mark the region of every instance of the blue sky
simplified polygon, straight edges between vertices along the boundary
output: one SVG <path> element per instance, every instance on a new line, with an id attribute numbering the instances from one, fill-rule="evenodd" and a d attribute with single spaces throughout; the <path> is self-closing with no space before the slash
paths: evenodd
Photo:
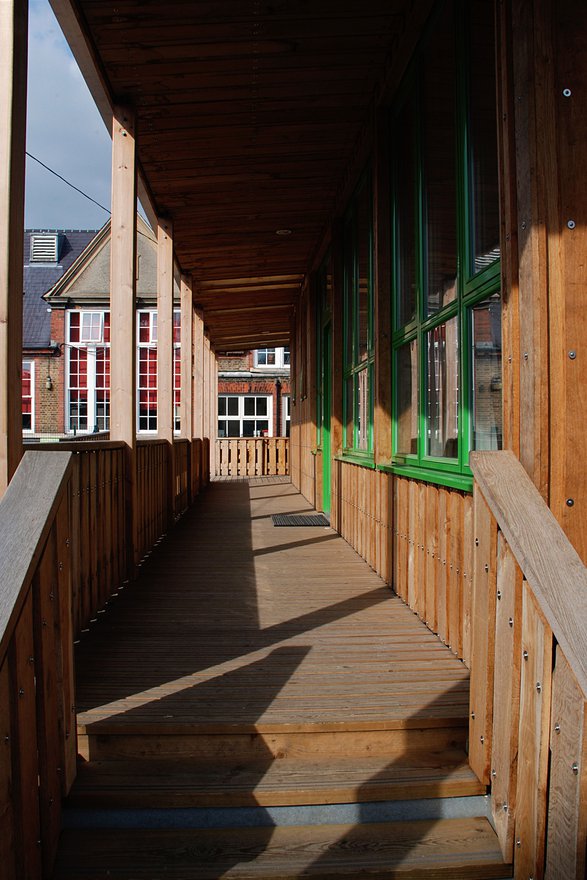
<path id="1" fill-rule="evenodd" d="M 29 152 L 105 206 L 110 208 L 111 154 L 111 140 L 67 45 L 47 0 L 30 0 L 27 147 Z M 27 157 L 25 224 L 27 228 L 42 228 L 99 229 L 108 218 L 108 214 L 81 196 Z"/>

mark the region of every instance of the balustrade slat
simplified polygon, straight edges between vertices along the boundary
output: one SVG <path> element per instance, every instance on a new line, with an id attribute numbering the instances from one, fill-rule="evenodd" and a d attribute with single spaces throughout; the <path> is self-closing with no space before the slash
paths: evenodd
<path id="1" fill-rule="evenodd" d="M 16 826 L 14 810 L 15 804 L 13 795 L 14 785 L 12 768 L 13 756 L 13 748 L 11 724 L 12 716 L 11 710 L 9 664 L 7 659 L 0 666 L 0 706 L 4 707 L 0 715 L 0 861 L 6 880 L 18 880 L 17 874 L 15 842 Z"/>
<path id="2" fill-rule="evenodd" d="M 472 650 L 474 661 L 471 666 L 470 694 L 469 763 L 480 780 L 486 784 L 490 782 L 491 743 L 492 731 L 492 701 L 493 697 L 496 585 L 496 553 L 497 531 L 496 523 L 476 486 L 474 496 L 474 537 L 472 616 L 473 623 L 472 640 Z"/>
<path id="3" fill-rule="evenodd" d="M 587 701 L 561 649 L 556 647 L 556 663 L 553 675 L 550 744 L 551 751 L 548 820 L 546 880 L 582 880 L 586 875 L 587 814 Z"/>
<path id="4" fill-rule="evenodd" d="M 553 643 L 552 632 L 544 619 L 528 584 L 523 582 L 522 612 L 520 708 L 517 795 L 515 830 L 516 843 L 515 880 L 527 879 L 542 880 L 544 871 L 549 745 L 549 733 Z"/>
<path id="5" fill-rule="evenodd" d="M 38 877 L 41 873 L 41 848 L 39 844 L 41 837 L 38 786 L 39 775 L 35 683 L 35 654 L 33 640 L 33 598 L 30 590 L 15 629 L 13 641 L 13 674 L 11 686 L 14 711 L 13 724 L 13 740 L 15 751 L 15 785 L 13 791 L 16 819 L 15 847 L 17 851 L 17 876 L 21 878 Z"/>
<path id="6" fill-rule="evenodd" d="M 34 646 L 36 689 L 39 774 L 39 796 L 41 812 L 41 831 L 44 874 L 49 875 L 53 865 L 61 824 L 61 760 L 62 756 L 61 743 L 63 731 L 59 721 L 63 716 L 57 666 L 57 658 L 60 651 L 59 595 L 56 528 L 52 528 L 33 584 L 34 620 Z"/>
<path id="7" fill-rule="evenodd" d="M 77 757 L 76 717 L 75 710 L 74 629 L 72 598 L 72 560 L 73 556 L 70 530 L 71 490 L 61 502 L 55 521 L 57 562 L 59 649 L 57 656 L 57 668 L 58 690 L 62 695 L 60 702 L 60 712 L 61 782 L 62 794 L 67 795 L 75 778 Z"/>
<path id="8" fill-rule="evenodd" d="M 439 533 L 437 553 L 438 557 L 436 589 L 436 610 L 437 630 L 439 637 L 448 644 L 447 603 L 447 567 L 446 562 L 447 558 L 448 534 L 447 509 L 450 495 L 447 490 L 441 486 L 438 497 L 438 521 L 437 526 Z"/>
<path id="9" fill-rule="evenodd" d="M 497 591 L 495 633 L 495 651 L 491 777 L 491 807 L 495 826 L 505 861 L 512 861 L 516 799 L 516 778 L 518 746 L 522 612 L 522 574 L 501 532 L 498 536 L 497 555 Z"/>

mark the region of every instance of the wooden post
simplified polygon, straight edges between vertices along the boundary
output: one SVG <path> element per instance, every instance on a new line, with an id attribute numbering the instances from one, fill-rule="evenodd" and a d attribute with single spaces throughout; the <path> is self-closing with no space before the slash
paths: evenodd
<path id="1" fill-rule="evenodd" d="M 26 108 L 28 7 L 26 2 L 7 0 L 0 4 L 0 214 L 3 233 L 0 257 L 0 496 L 4 492 L 22 456 L 21 366 L 22 360 L 22 320 L 23 298 L 22 293 Z"/>
<path id="2" fill-rule="evenodd" d="M 126 510 L 128 575 L 132 574 L 138 561 L 136 443 L 136 412 L 135 399 L 136 377 L 136 281 L 137 247 L 136 234 L 137 179 L 134 113 L 127 108 L 116 107 L 113 116 L 112 207 L 111 228 L 111 285 L 110 289 L 111 331 L 110 357 L 111 361 L 110 438 L 126 443 Z"/>
<path id="3" fill-rule="evenodd" d="M 195 310 L 193 314 L 193 329 L 192 333 L 194 357 L 193 372 L 193 410 L 192 414 L 193 422 L 192 433 L 194 437 L 201 439 L 204 437 L 203 420 L 204 367 L 204 326 L 202 316 L 199 311 Z"/>
<path id="4" fill-rule="evenodd" d="M 192 437 L 193 405 L 193 362 L 194 358 L 193 345 L 193 322 L 192 285 L 191 276 L 181 275 L 180 297 L 181 305 L 181 385 L 180 408 L 180 436 L 191 441 Z"/>
<path id="5" fill-rule="evenodd" d="M 166 219 L 159 219 L 157 231 L 158 248 L 157 253 L 157 428 L 158 437 L 166 441 L 168 469 L 167 480 L 167 526 L 173 522 L 174 514 L 175 488 L 174 422 L 174 404 L 173 381 L 174 374 L 173 351 L 173 298 L 174 278 L 173 227 L 171 221 Z"/>

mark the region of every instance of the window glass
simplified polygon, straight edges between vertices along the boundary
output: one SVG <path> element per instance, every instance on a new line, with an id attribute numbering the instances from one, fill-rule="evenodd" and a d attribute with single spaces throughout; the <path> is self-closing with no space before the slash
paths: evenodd
<path id="1" fill-rule="evenodd" d="M 230 416 L 238 416 L 238 397 L 228 397 L 227 400 L 227 414 Z"/>
<path id="2" fill-rule="evenodd" d="M 255 397 L 245 397 L 244 402 L 244 415 L 255 415 Z"/>
<path id="3" fill-rule="evenodd" d="M 218 415 L 226 415 L 226 408 L 227 402 L 225 397 L 223 396 L 219 396 L 218 399 Z"/>
<path id="4" fill-rule="evenodd" d="M 399 115 L 395 129 L 395 143 L 397 152 L 396 163 L 396 208 L 397 264 L 397 324 L 401 327 L 413 320 L 416 312 L 416 158 L 414 131 L 416 113 L 414 103 L 416 99 L 412 98 L 404 106 Z"/>
<path id="5" fill-rule="evenodd" d="M 476 273 L 484 269 L 500 256 L 499 234 L 499 202 L 498 189 L 495 64 L 494 35 L 494 3 L 489 0 L 478 0 L 468 9 L 471 20 L 471 64 L 469 82 L 470 179 L 470 187 L 472 231 L 472 272 Z"/>
<path id="6" fill-rule="evenodd" d="M 34 369 L 32 361 L 25 360 L 22 364 L 22 429 L 25 431 L 33 431 L 33 411 L 34 381 Z"/>
<path id="7" fill-rule="evenodd" d="M 358 195 L 356 216 L 357 258 L 357 271 L 358 331 L 358 343 L 357 362 L 363 362 L 368 358 L 369 350 L 369 337 L 370 329 L 369 324 L 370 310 L 371 276 L 371 200 L 369 187 L 364 185 Z"/>
<path id="8" fill-rule="evenodd" d="M 471 308 L 471 332 L 473 379 L 472 385 L 473 397 L 472 413 L 473 429 L 472 448 L 480 450 L 502 449 L 502 365 L 501 342 L 501 293 L 496 293 Z"/>
<path id="9" fill-rule="evenodd" d="M 369 368 L 367 367 L 358 373 L 357 392 L 357 448 L 363 451 L 367 451 L 369 447 L 369 413 L 370 409 L 369 382 Z"/>
<path id="10" fill-rule="evenodd" d="M 458 456 L 459 365 L 458 352 L 458 320 L 456 317 L 432 329 L 426 336 L 427 368 L 426 420 L 427 428 L 427 455 L 454 459 Z"/>
<path id="11" fill-rule="evenodd" d="M 354 409 L 354 376 L 351 376 L 345 380 L 345 446 L 351 449 L 354 445 L 354 420 L 355 416 Z"/>
<path id="12" fill-rule="evenodd" d="M 415 456 L 418 452 L 418 348 L 416 339 L 398 349 L 396 357 L 397 418 L 397 452 L 403 455 L 411 454 Z"/>
<path id="13" fill-rule="evenodd" d="M 454 26 L 452 3 L 448 3 L 437 27 L 433 39 L 427 50 L 423 74 L 423 91 L 421 120 L 422 132 L 422 154 L 424 197 L 424 213 L 426 234 L 425 249 L 425 286 L 428 314 L 434 314 L 456 298 L 457 256 L 456 161 L 455 100 L 456 100 Z"/>
<path id="14" fill-rule="evenodd" d="M 350 219 L 345 226 L 344 241 L 344 272 L 345 294 L 345 363 L 349 365 L 353 364 L 355 324 L 356 319 L 355 312 L 355 300 L 354 296 L 355 286 L 355 261 L 353 231 Z"/>

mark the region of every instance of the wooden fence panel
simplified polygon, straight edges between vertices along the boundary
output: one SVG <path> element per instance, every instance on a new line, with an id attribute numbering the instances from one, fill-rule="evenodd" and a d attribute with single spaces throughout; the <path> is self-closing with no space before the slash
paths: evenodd
<path id="1" fill-rule="evenodd" d="M 16 781 L 13 777 L 13 763 L 15 759 L 11 726 L 12 716 L 9 710 L 11 698 L 9 662 L 7 658 L 0 666 L 0 706 L 4 708 L 0 715 L 0 860 L 6 880 L 19 880 L 17 873 L 15 839 L 17 825 L 15 815 L 15 802 L 14 793 Z"/>
<path id="2" fill-rule="evenodd" d="M 243 477 L 289 475 L 289 438 L 237 438 L 227 439 L 223 438 L 216 441 L 216 476 Z"/>
<path id="3" fill-rule="evenodd" d="M 551 758 L 550 769 L 546 873 L 547 880 L 584 879 L 586 874 L 587 822 L 587 704 L 586 699 L 561 649 L 557 647 L 552 689 L 552 705 L 550 739 Z"/>

